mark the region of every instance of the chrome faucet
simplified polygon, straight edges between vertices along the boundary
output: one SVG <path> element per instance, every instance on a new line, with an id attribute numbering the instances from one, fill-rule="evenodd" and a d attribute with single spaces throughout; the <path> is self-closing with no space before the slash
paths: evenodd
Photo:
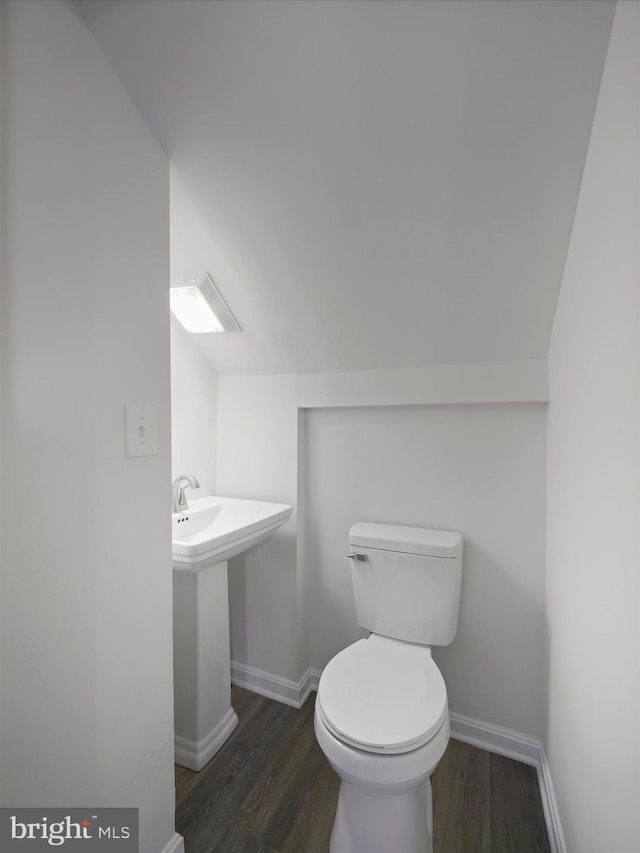
<path id="1" fill-rule="evenodd" d="M 172 513 L 177 513 L 188 510 L 188 504 L 185 497 L 185 489 L 188 487 L 194 488 L 199 488 L 199 484 L 196 478 L 189 474 L 185 474 L 177 476 L 172 485 Z M 186 485 L 181 485 L 186 482 Z"/>

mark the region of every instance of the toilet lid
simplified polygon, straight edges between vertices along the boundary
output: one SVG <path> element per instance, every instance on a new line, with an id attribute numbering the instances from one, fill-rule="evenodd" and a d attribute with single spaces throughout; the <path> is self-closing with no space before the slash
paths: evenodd
<path id="1" fill-rule="evenodd" d="M 323 671 L 318 690 L 319 712 L 327 727 L 341 740 L 366 751 L 397 753 L 410 751 L 427 742 L 441 726 L 448 714 L 446 687 L 442 676 L 426 648 L 389 640 L 372 635 L 368 640 L 360 640 L 335 656 Z"/>

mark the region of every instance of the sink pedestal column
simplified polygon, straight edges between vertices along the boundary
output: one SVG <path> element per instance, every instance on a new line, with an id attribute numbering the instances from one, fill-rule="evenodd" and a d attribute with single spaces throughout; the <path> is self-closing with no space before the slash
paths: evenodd
<path id="1" fill-rule="evenodd" d="M 227 563 L 223 562 L 203 567 L 197 571 L 173 571 L 174 696 L 175 718 L 175 762 L 192 770 L 200 770 L 222 746 L 238 723 L 238 718 L 231 705 L 230 662 Z"/>

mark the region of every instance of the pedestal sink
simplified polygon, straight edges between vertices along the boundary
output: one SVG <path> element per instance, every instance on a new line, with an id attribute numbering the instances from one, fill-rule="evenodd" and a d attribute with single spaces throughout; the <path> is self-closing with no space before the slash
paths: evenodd
<path id="1" fill-rule="evenodd" d="M 289 505 L 222 497 L 207 497 L 189 501 L 189 509 L 172 515 L 174 639 L 175 763 L 199 771 L 221 747 L 239 722 L 230 702 L 230 659 L 227 560 L 266 539 L 290 517 L 293 508 Z"/>

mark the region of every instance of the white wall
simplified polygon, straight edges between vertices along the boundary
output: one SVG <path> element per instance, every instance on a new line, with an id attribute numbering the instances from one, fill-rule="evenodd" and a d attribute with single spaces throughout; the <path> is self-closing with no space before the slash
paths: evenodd
<path id="1" fill-rule="evenodd" d="M 4 45 L 4 16 L 0 7 L 0 333 L 2 329 L 2 295 L 5 277 L 5 271 L 3 241 L 4 217 L 4 209 L 1 201 L 4 191 L 3 156 L 4 135 L 3 100 L 6 88 L 2 85 L 2 77 L 5 68 Z M 2 511 L 1 488 L 0 484 L 0 667 L 2 663 L 2 524 Z M 2 460 L 3 445 L 2 438 L 2 390 L 1 386 L 3 373 L 2 358 L 2 345 L 0 340 L 0 482 L 3 469 Z M 2 744 L 2 681 L 0 668 L 0 804 L 4 802 L 2 794 L 2 773 L 1 766 Z"/>
<path id="2" fill-rule="evenodd" d="M 638 132 L 640 84 L 640 5 L 622 1 L 617 7 L 553 331 L 549 360 L 551 402 L 548 415 L 548 535 L 546 600 L 548 619 L 548 756 L 568 850 L 586 853 L 640 850 L 639 635 L 639 362 L 639 332 L 640 136 Z"/>
<path id="3" fill-rule="evenodd" d="M 170 399 L 168 299 L 168 163 L 72 6 L 57 0 L 2 3 L 3 27 L 2 252 L 2 749 L 0 760 L 3 805 L 19 806 L 139 806 L 142 852 L 158 853 L 174 840 L 173 721 L 169 493 L 170 471 Z M 158 454 L 152 458 L 125 459 L 123 405 L 143 402 L 157 406 Z"/>
<path id="4" fill-rule="evenodd" d="M 320 669 L 340 650 L 366 634 L 357 627 L 347 552 L 349 527 L 359 520 L 415 525 L 462 531 L 464 539 L 463 581 L 458 635 L 450 646 L 433 652 L 445 678 L 452 711 L 539 737 L 542 732 L 544 670 L 545 405 L 538 404 L 503 404 L 480 406 L 427 406 L 380 408 L 324 409 L 307 412 L 307 556 L 310 666 Z"/>
<path id="5" fill-rule="evenodd" d="M 542 720 L 541 689 L 544 498 L 543 407 L 527 401 L 545 402 L 546 366 L 542 363 L 523 362 L 410 370 L 297 376 L 220 376 L 218 389 L 217 492 L 222 494 L 288 502 L 294 506 L 294 516 L 272 539 L 229 563 L 232 659 L 296 683 L 309 665 L 323 666 L 330 649 L 323 645 L 323 623 L 346 645 L 353 635 L 350 591 L 333 573 L 326 589 L 319 587 L 318 572 L 342 566 L 348 528 L 366 506 L 351 506 L 368 489 L 348 481 L 352 452 L 363 470 L 370 460 L 359 448 L 359 430 L 368 436 L 368 447 L 378 438 L 386 452 L 403 441 L 437 467 L 438 486 L 447 487 L 447 511 L 430 504 L 431 523 L 454 527 L 457 520 L 465 536 L 472 531 L 469 547 L 471 593 L 463 603 L 465 630 L 450 651 L 441 652 L 439 658 L 450 673 L 457 711 L 531 734 L 539 734 Z M 379 464 L 371 469 L 380 479 L 377 486 L 379 521 L 396 511 L 382 492 L 392 484 L 395 498 L 407 491 L 403 510 L 415 512 L 412 500 L 425 500 L 424 487 L 403 456 L 400 475 L 390 466 L 381 475 Z M 496 660 L 482 661 L 474 674 L 462 669 L 458 677 L 447 656 L 462 656 L 484 628 L 485 620 L 497 627 L 486 642 Z M 504 503 L 510 492 L 520 495 L 520 505 L 510 506 L 508 516 L 516 527 L 504 545 L 498 540 Z M 315 426 L 335 415 L 316 409 L 350 404 L 376 407 L 338 413 L 339 426 L 318 433 Z M 522 669 L 522 683 L 512 693 L 503 676 L 506 667 Z M 518 534 L 530 548 L 508 553 Z M 475 695 L 469 688 L 468 676 L 479 685 L 486 672 L 486 682 Z M 493 502 L 488 502 L 480 483 L 486 477 Z M 513 633 L 509 643 L 499 637 L 498 626 Z M 516 618 L 505 606 L 526 607 Z M 490 534 L 480 531 L 485 515 Z M 437 452 L 450 441 L 452 452 Z M 452 406 L 472 400 L 478 406 Z M 465 485 L 466 469 L 474 493 Z M 450 486 L 445 474 L 452 468 Z M 376 491 L 366 496 L 375 501 Z"/>
<path id="6" fill-rule="evenodd" d="M 171 314 L 171 434 L 172 456 L 172 480 L 180 474 L 188 473 L 195 475 L 200 485 L 200 489 L 187 491 L 187 498 L 215 494 L 215 436 L 216 426 L 217 376 L 209 364 L 196 348 L 192 337 Z"/>
<path id="7" fill-rule="evenodd" d="M 296 558 L 298 461 L 297 438 L 298 432 L 297 379 L 291 376 L 241 377 L 219 376 L 218 392 L 217 467 L 217 495 L 241 497 L 292 504 L 293 514 L 289 521 L 266 542 L 229 561 L 229 582 L 231 649 L 232 660 L 296 682 L 308 665 L 298 640 L 303 629 L 298 607 L 299 585 Z"/>

